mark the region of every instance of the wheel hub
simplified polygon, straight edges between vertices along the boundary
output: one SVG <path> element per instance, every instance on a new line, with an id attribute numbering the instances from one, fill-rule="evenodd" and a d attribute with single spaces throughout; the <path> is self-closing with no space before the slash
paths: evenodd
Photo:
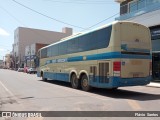
<path id="1" fill-rule="evenodd" d="M 83 81 L 83 86 L 86 87 L 88 86 L 88 81 L 89 80 L 85 79 Z"/>

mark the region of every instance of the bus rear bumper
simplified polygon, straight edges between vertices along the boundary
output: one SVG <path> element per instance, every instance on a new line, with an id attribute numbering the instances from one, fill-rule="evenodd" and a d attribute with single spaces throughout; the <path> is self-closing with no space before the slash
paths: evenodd
<path id="1" fill-rule="evenodd" d="M 111 82 L 112 80 L 112 85 L 116 87 L 120 87 L 131 86 L 138 86 L 145 85 L 149 84 L 152 78 L 151 76 L 147 76 L 149 77 L 139 78 L 120 78 L 116 77 L 112 78 Z"/>
<path id="2" fill-rule="evenodd" d="M 141 78 L 128 78 L 112 77 L 108 78 L 108 82 L 100 82 L 101 80 L 100 81 L 98 76 L 96 80 L 94 80 L 94 83 L 90 78 L 90 85 L 94 87 L 103 88 L 113 88 L 120 87 L 135 86 L 143 86 L 149 84 L 152 78 L 151 76 L 147 76 L 149 77 Z"/>

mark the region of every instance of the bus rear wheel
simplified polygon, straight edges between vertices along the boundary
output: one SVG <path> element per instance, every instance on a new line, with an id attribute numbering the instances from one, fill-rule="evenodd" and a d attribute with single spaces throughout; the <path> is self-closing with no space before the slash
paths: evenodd
<path id="1" fill-rule="evenodd" d="M 118 89 L 118 87 L 114 87 L 114 88 L 109 89 L 113 91 L 119 90 Z"/>
<path id="2" fill-rule="evenodd" d="M 76 74 L 72 74 L 71 77 L 71 82 L 72 88 L 76 89 L 80 88 L 80 82 L 77 77 Z"/>
<path id="3" fill-rule="evenodd" d="M 87 91 L 89 91 L 91 88 L 90 84 L 89 86 L 89 81 L 87 76 L 85 75 L 84 74 L 81 78 L 81 84 L 82 90 Z"/>

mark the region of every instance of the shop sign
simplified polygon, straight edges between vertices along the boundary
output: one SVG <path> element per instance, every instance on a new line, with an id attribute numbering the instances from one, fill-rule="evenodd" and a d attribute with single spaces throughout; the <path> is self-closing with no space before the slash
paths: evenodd
<path id="1" fill-rule="evenodd" d="M 151 39 L 154 40 L 160 39 L 160 28 L 153 28 L 155 29 L 151 29 Z"/>
<path id="2" fill-rule="evenodd" d="M 25 56 L 25 60 L 29 60 L 36 59 L 36 55 L 33 55 L 29 56 Z"/>

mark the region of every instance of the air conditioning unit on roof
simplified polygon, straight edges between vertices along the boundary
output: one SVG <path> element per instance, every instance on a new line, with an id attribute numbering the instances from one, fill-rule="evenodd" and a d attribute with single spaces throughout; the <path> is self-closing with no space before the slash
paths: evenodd
<path id="1" fill-rule="evenodd" d="M 121 3 L 122 2 L 127 1 L 125 0 L 115 0 L 115 2 Z"/>

